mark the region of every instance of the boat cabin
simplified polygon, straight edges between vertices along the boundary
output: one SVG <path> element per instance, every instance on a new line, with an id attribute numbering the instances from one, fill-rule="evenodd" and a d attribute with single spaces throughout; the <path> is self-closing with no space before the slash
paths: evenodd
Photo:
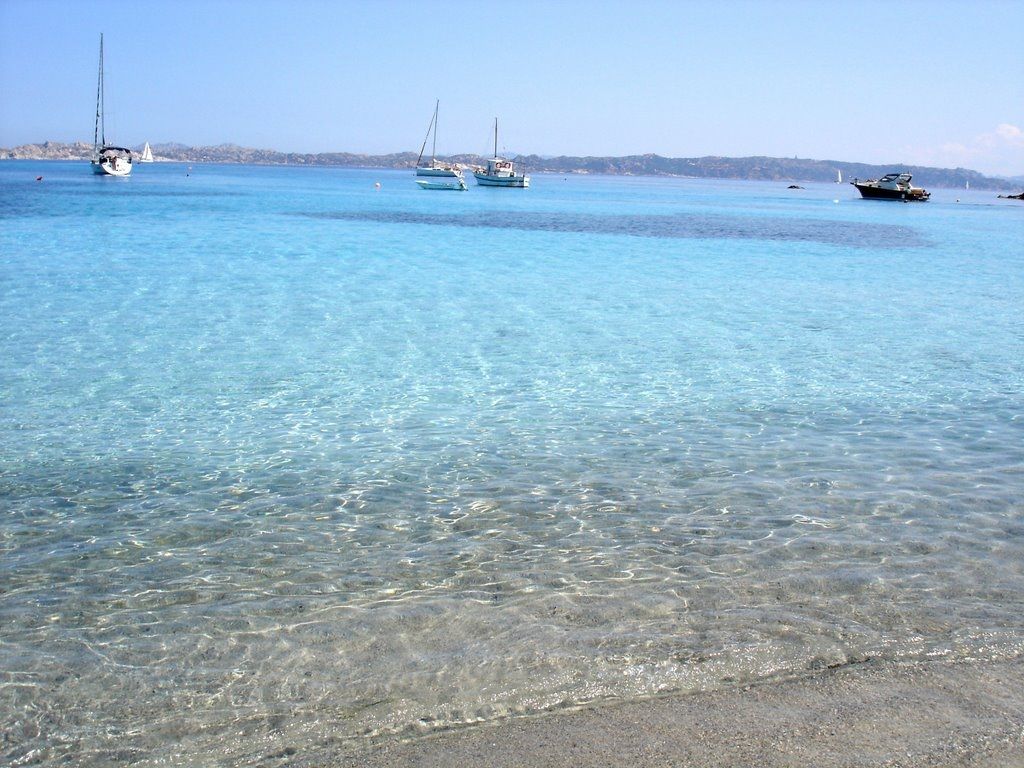
<path id="1" fill-rule="evenodd" d="M 132 153 L 130 149 L 112 146 L 104 146 L 101 150 L 99 154 L 100 159 L 103 159 L 117 157 L 125 158 L 130 162 L 132 158 Z"/>
<path id="2" fill-rule="evenodd" d="M 487 170 L 486 172 L 488 176 L 505 177 L 511 177 L 515 175 L 513 162 L 507 159 L 495 157 L 495 158 L 488 160 Z"/>
<path id="3" fill-rule="evenodd" d="M 908 173 L 893 173 L 887 174 L 880 179 L 877 183 L 879 187 L 902 190 L 910 188 L 912 176 Z"/>

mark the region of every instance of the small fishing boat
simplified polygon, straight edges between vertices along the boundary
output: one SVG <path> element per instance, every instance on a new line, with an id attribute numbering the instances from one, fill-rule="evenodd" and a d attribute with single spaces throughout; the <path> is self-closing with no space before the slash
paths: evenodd
<path id="1" fill-rule="evenodd" d="M 452 180 L 442 179 L 415 179 L 415 182 L 419 185 L 421 189 L 434 190 L 464 191 L 468 189 L 462 174 Z"/>
<path id="2" fill-rule="evenodd" d="M 93 156 L 91 162 L 92 172 L 98 175 L 127 176 L 131 173 L 133 160 L 131 150 L 123 147 L 108 145 L 105 140 L 104 111 L 104 79 L 103 36 L 101 32 L 100 41 L 99 72 L 98 77 L 96 118 L 94 132 Z"/>
<path id="3" fill-rule="evenodd" d="M 931 194 L 922 188 L 911 186 L 911 174 L 905 173 L 890 173 L 877 180 L 860 181 L 856 179 L 851 182 L 860 192 L 863 198 L 876 199 L 889 199 L 907 201 L 927 201 Z"/>
<path id="4" fill-rule="evenodd" d="M 494 138 L 494 157 L 488 161 L 486 169 L 473 171 L 478 185 L 487 186 L 525 188 L 529 187 L 529 177 L 522 173 L 516 174 L 513 161 L 498 156 L 498 121 L 495 117 Z"/>
<path id="5" fill-rule="evenodd" d="M 441 161 L 436 158 L 436 143 L 439 100 L 436 101 L 434 113 L 430 123 L 416 163 L 416 176 L 450 177 L 461 177 L 461 169 L 456 165 Z M 423 163 L 426 142 L 433 137 L 431 158 L 429 163 Z"/>

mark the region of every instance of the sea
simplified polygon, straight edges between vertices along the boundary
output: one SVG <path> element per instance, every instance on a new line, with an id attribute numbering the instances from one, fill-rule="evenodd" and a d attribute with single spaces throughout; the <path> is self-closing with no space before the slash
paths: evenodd
<path id="1" fill-rule="evenodd" d="M 529 189 L 419 190 L 410 171 L 160 163 L 138 166 L 128 179 L 94 177 L 85 162 L 1 162 L 0 176 L 0 763 L 12 766 L 278 766 L 328 750 L 343 754 L 452 729 L 612 702 L 772 683 L 878 659 L 911 664 L 1018 658 L 1024 651 L 1024 204 L 987 191 L 935 189 L 929 203 L 864 201 L 851 185 L 534 174 Z"/>

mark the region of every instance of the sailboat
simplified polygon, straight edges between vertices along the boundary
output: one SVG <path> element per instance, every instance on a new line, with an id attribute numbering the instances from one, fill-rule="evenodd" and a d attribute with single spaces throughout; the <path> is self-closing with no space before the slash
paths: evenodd
<path id="1" fill-rule="evenodd" d="M 840 184 L 842 183 L 842 177 L 841 170 L 837 170 L 837 178 L 835 182 L 835 183 Z"/>
<path id="2" fill-rule="evenodd" d="M 485 171 L 473 171 L 478 185 L 489 186 L 527 188 L 529 184 L 529 177 L 521 173 L 516 175 L 513 161 L 498 156 L 498 121 L 495 117 L 494 140 L 494 157 L 489 160 Z"/>
<path id="3" fill-rule="evenodd" d="M 430 123 L 416 163 L 416 176 L 438 176 L 462 178 L 462 171 L 455 165 L 441 161 L 436 159 L 436 138 L 439 103 L 439 99 L 435 105 L 435 111 Z M 429 164 L 422 162 L 426 144 L 432 135 L 433 139 L 431 157 Z"/>
<path id="4" fill-rule="evenodd" d="M 100 41 L 99 68 L 98 80 L 96 116 L 94 134 L 93 154 L 91 165 L 93 173 L 98 175 L 127 176 L 131 173 L 133 160 L 131 150 L 126 148 L 106 144 L 103 118 L 104 97 L 103 36 L 101 32 Z"/>
<path id="5" fill-rule="evenodd" d="M 147 141 L 144 146 L 142 153 L 139 159 L 139 162 L 144 163 L 150 163 L 154 161 L 152 150 L 148 141 Z"/>

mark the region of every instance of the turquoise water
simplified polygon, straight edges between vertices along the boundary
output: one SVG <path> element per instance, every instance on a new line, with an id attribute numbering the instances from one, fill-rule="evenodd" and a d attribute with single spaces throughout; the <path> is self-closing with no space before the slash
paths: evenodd
<path id="1" fill-rule="evenodd" d="M 861 201 L 851 186 L 662 179 L 535 176 L 529 190 L 420 191 L 408 173 L 305 168 L 141 165 L 130 179 L 93 178 L 84 163 L 4 162 L 0 170 L 0 761 L 9 764 L 285 765 L 291 757 L 584 703 L 732 686 L 878 657 L 904 660 L 1012 657 L 1024 649 L 1024 207 L 988 192 L 936 190 L 927 205 Z"/>

